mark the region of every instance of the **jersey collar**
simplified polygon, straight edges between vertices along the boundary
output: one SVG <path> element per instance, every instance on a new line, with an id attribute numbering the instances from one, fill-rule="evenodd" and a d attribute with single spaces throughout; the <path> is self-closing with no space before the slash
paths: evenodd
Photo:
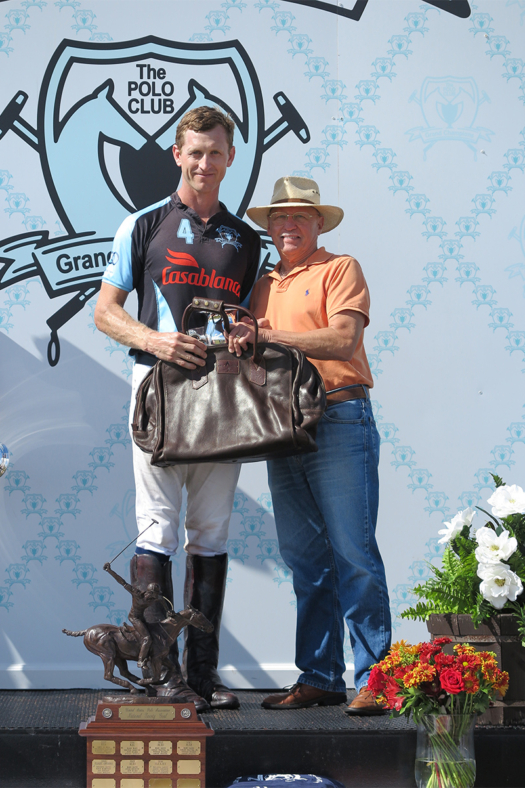
<path id="1" fill-rule="evenodd" d="M 200 217 L 195 211 L 184 203 L 183 203 L 176 191 L 172 196 L 173 201 L 178 209 L 185 211 L 200 224 L 203 225 L 202 219 Z M 211 217 L 210 218 L 206 226 L 208 227 L 215 222 L 217 217 L 224 212 L 228 213 L 228 209 L 223 203 L 219 201 L 220 210 Z"/>

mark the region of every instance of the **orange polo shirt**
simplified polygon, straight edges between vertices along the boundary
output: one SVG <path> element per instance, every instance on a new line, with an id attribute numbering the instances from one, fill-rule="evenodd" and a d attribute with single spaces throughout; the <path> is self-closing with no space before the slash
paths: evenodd
<path id="1" fill-rule="evenodd" d="M 369 322 L 370 298 L 368 288 L 361 268 L 357 260 L 349 256 L 338 256 L 329 253 L 321 247 L 303 264 L 296 267 L 282 280 L 279 275 L 280 263 L 256 282 L 251 295 L 250 308 L 257 318 L 267 317 L 273 329 L 294 332 L 304 332 L 328 327 L 330 317 L 346 310 L 354 310 L 365 315 L 365 327 Z M 364 347 L 362 332 L 351 361 L 310 359 L 322 376 L 327 390 L 354 384 L 362 384 L 373 387 L 373 380 Z"/>

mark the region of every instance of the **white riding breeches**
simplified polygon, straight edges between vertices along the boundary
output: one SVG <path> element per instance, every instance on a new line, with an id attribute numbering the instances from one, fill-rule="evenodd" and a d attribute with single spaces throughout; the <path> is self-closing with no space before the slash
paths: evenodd
<path id="1" fill-rule="evenodd" d="M 143 531 L 154 518 L 159 523 L 150 527 L 137 541 L 137 546 L 169 555 L 175 555 L 179 544 L 178 533 L 183 487 L 187 488 L 187 505 L 185 521 L 186 538 L 184 548 L 187 553 L 194 555 L 211 556 L 227 552 L 228 529 L 236 487 L 241 467 L 240 463 L 209 463 L 156 467 L 150 464 L 150 455 L 144 452 L 133 443 L 133 462 L 136 491 L 136 518 L 139 532 Z M 135 363 L 133 372 L 130 417 L 130 425 L 133 418 L 137 389 L 151 367 Z"/>

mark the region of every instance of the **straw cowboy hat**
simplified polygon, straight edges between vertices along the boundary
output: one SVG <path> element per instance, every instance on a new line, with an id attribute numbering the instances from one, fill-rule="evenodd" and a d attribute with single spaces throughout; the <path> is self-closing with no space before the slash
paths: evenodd
<path id="1" fill-rule="evenodd" d="M 271 209 L 279 207 L 288 208 L 313 207 L 324 217 L 325 221 L 321 233 L 325 233 L 337 227 L 344 217 L 343 209 L 335 206 L 321 204 L 318 184 L 313 179 L 296 176 L 285 176 L 276 181 L 270 205 L 250 208 L 246 212 L 249 218 L 256 224 L 266 230 L 268 225 L 268 216 Z"/>

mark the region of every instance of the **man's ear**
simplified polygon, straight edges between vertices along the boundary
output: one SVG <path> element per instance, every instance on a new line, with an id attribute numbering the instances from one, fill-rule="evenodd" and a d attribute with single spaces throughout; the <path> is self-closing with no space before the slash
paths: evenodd
<path id="1" fill-rule="evenodd" d="M 227 163 L 227 167 L 230 167 L 235 157 L 235 148 L 233 145 L 230 150 Z"/>
<path id="2" fill-rule="evenodd" d="M 180 159 L 181 155 L 178 147 L 175 143 L 172 147 L 173 156 L 177 166 L 181 167 L 181 164 Z"/>
<path id="3" fill-rule="evenodd" d="M 319 218 L 319 224 L 318 222 L 319 231 L 321 232 L 324 226 L 325 220 L 324 216 L 321 215 Z"/>

